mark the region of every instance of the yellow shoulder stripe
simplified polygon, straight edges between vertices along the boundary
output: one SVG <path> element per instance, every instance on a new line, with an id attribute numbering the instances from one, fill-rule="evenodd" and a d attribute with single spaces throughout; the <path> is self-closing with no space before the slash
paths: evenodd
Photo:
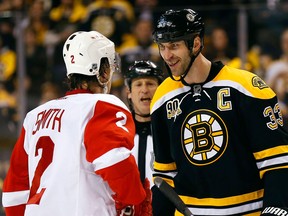
<path id="1" fill-rule="evenodd" d="M 180 82 L 174 81 L 169 77 L 168 79 L 167 77 L 157 89 L 151 102 L 151 106 L 153 106 L 155 102 L 159 100 L 162 96 L 168 92 L 172 91 L 181 87 L 183 87 L 183 84 Z"/>
<path id="2" fill-rule="evenodd" d="M 230 81 L 234 83 L 234 86 L 232 83 L 231 85 L 236 88 L 243 93 L 247 92 L 246 91 L 250 93 L 250 95 L 256 98 L 267 99 L 273 98 L 276 95 L 274 91 L 259 77 L 257 75 L 247 71 L 234 68 L 228 66 L 224 66 L 221 71 L 213 80 L 215 82 L 221 82 Z M 240 87 L 241 85 L 243 89 Z"/>
<path id="3" fill-rule="evenodd" d="M 155 104 L 158 101 L 164 96 L 169 95 L 169 93 L 172 93 L 172 91 L 183 88 L 184 87 L 189 88 L 191 87 L 185 86 L 181 83 L 183 82 L 173 80 L 169 77 L 165 79 L 157 89 L 154 95 L 150 105 L 150 110 L 152 111 Z"/>

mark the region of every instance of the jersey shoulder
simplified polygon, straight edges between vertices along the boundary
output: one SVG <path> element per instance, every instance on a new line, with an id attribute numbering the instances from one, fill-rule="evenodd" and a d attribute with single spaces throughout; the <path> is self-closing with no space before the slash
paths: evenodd
<path id="1" fill-rule="evenodd" d="M 190 89 L 190 87 L 189 86 L 185 86 L 179 81 L 175 81 L 168 77 L 159 85 L 153 97 L 150 105 L 151 113 L 156 109 L 160 107 L 164 102 L 172 98 L 176 95 L 186 91 Z"/>
<path id="2" fill-rule="evenodd" d="M 108 103 L 113 104 L 117 106 L 121 107 L 127 110 L 128 112 L 129 110 L 129 108 L 127 106 L 121 99 L 114 95 L 110 94 L 95 94 L 97 99 L 98 100 L 103 101 Z"/>
<path id="3" fill-rule="evenodd" d="M 270 99 L 276 96 L 275 92 L 260 78 L 260 77 L 253 73 L 248 71 L 235 68 L 228 66 L 224 66 L 215 77 L 212 81 L 212 82 L 207 84 L 207 86 L 229 86 L 244 94 L 255 98 L 264 99 Z"/>

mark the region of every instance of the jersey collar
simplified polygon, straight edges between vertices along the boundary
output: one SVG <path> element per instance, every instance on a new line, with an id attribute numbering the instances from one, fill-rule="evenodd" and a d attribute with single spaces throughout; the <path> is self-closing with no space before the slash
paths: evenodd
<path id="1" fill-rule="evenodd" d="M 93 93 L 89 90 L 79 89 L 75 89 L 77 90 L 73 90 L 66 92 L 65 96 L 66 94 L 66 96 L 71 95 L 85 93 L 91 93 L 91 94 Z"/>

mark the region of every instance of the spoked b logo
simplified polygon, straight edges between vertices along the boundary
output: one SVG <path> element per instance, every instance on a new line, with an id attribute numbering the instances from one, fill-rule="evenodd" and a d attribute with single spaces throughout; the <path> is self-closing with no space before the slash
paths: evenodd
<path id="1" fill-rule="evenodd" d="M 185 154 L 187 158 L 192 164 L 200 166 L 206 165 L 214 162 L 219 159 L 224 152 L 227 146 L 228 140 L 228 136 L 227 129 L 222 119 L 215 113 L 209 110 L 202 109 L 192 112 L 188 115 L 183 123 L 182 128 L 182 147 Z"/>

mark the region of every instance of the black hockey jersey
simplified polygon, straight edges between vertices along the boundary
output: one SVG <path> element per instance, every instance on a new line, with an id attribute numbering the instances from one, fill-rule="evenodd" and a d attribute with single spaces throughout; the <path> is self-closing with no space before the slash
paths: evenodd
<path id="1" fill-rule="evenodd" d="M 282 173 L 288 178 L 288 134 L 283 128 L 284 123 L 275 93 L 255 74 L 246 71 L 224 66 L 220 61 L 212 64 L 209 76 L 205 82 L 188 86 L 168 78 L 158 87 L 151 104 L 153 139 L 155 157 L 154 168 L 154 177 L 159 176 L 165 179 L 169 184 L 173 186 L 178 194 L 194 215 L 259 215 L 263 206 L 280 204 L 288 207 L 288 187 L 286 186 L 288 181 L 283 179 L 277 173 Z M 274 196 L 274 192 L 282 188 L 283 195 Z M 153 197 L 154 202 L 162 202 L 157 197 Z M 177 211 L 175 215 L 180 215 Z"/>

